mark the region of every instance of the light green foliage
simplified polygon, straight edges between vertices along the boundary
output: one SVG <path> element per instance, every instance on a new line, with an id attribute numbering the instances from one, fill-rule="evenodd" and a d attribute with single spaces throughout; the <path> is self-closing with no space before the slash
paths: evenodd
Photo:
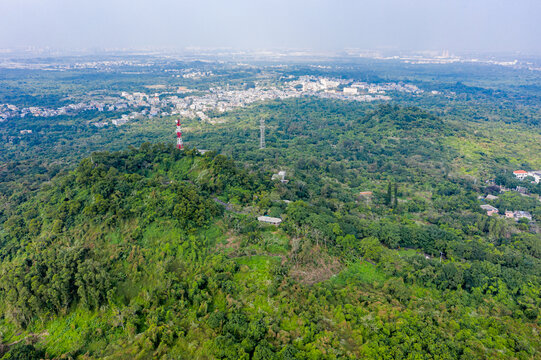
<path id="1" fill-rule="evenodd" d="M 366 262 L 359 262 L 349 265 L 346 269 L 336 276 L 332 278 L 332 282 L 338 285 L 344 286 L 348 284 L 355 283 L 364 283 L 375 286 L 380 285 L 386 280 L 387 276 L 373 264 Z"/>

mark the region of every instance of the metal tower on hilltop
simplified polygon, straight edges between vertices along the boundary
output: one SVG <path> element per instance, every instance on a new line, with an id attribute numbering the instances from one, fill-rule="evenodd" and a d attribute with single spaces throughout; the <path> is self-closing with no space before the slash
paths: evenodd
<path id="1" fill-rule="evenodd" d="M 183 150 L 184 146 L 183 147 L 182 131 L 180 121 L 180 119 L 177 119 L 176 121 L 176 125 L 177 143 L 177 147 L 179 150 Z"/>
<path id="2" fill-rule="evenodd" d="M 260 149 L 264 149 L 265 147 L 265 121 L 266 120 L 262 119 L 260 121 Z"/>

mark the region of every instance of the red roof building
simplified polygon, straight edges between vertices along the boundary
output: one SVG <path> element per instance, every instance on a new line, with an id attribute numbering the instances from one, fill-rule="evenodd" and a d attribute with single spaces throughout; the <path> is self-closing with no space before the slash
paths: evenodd
<path id="1" fill-rule="evenodd" d="M 514 176 L 520 180 L 522 180 L 528 176 L 530 174 L 526 171 L 522 170 L 517 170 L 513 172 Z"/>

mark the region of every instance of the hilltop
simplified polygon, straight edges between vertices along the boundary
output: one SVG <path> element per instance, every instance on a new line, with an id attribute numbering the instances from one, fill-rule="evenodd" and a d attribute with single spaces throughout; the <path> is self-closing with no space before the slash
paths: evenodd
<path id="1" fill-rule="evenodd" d="M 533 228 L 483 214 L 477 196 L 485 191 L 485 185 L 473 181 L 452 162 L 462 155 L 447 140 L 465 133 L 464 128 L 417 108 L 390 106 L 371 108 L 356 104 L 304 99 L 258 106 L 224 116 L 226 126 L 192 135 L 206 148 L 213 150 L 202 155 L 195 149 L 177 151 L 172 145 L 150 144 L 117 152 L 95 152 L 71 170 L 60 171 L 35 189 L 10 188 L 0 211 L 0 340 L 8 354 L 27 354 L 27 358 L 70 356 L 74 358 L 224 358 L 235 359 L 391 358 L 536 358 L 539 352 L 540 238 Z M 256 116 L 267 116 L 269 131 L 266 150 L 258 150 L 252 122 Z M 257 223 L 258 214 L 283 218 L 279 227 Z M 277 170 L 286 170 L 287 184 L 271 178 Z M 371 196 L 359 196 L 360 191 L 372 191 Z"/>

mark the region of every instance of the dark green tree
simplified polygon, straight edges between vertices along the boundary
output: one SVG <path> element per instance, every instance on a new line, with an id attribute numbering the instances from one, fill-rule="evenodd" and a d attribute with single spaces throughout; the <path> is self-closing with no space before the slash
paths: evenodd
<path id="1" fill-rule="evenodd" d="M 390 180 L 388 183 L 387 192 L 385 198 L 385 204 L 388 206 L 390 206 L 392 201 L 392 184 Z"/>
<path id="2" fill-rule="evenodd" d="M 396 208 L 398 203 L 397 188 L 397 184 L 395 183 L 393 187 L 394 200 L 393 204 L 393 208 Z"/>

